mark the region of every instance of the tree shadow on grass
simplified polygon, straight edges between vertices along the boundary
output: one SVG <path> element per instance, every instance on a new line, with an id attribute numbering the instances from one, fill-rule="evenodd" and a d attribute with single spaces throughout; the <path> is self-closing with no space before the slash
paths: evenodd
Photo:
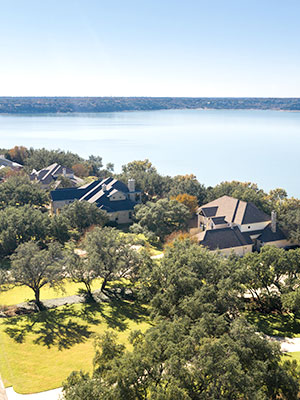
<path id="1" fill-rule="evenodd" d="M 259 331 L 271 336 L 275 336 L 292 337 L 300 334 L 300 320 L 293 318 L 290 314 L 285 314 L 275 313 L 265 314 L 257 312 L 250 312 L 246 314 L 247 321 L 256 326 Z"/>
<path id="2" fill-rule="evenodd" d="M 148 310 L 144 305 L 140 304 L 136 301 L 135 302 L 131 302 L 119 299 L 112 299 L 108 302 L 104 303 L 93 303 L 85 304 L 82 310 L 82 314 L 81 318 L 85 320 L 90 323 L 96 324 L 102 322 L 95 316 L 100 314 L 110 328 L 115 329 L 122 331 L 128 329 L 128 325 L 130 321 L 139 322 L 145 321 L 148 315 Z"/>
<path id="3" fill-rule="evenodd" d="M 80 317 L 79 312 L 75 310 L 73 306 L 68 306 L 61 309 L 54 309 L 46 310 L 41 312 L 20 317 L 15 317 L 7 319 L 3 324 L 6 325 L 5 332 L 7 334 L 18 343 L 24 343 L 27 334 L 32 334 L 36 337 L 32 340 L 34 344 L 41 345 L 48 347 L 57 347 L 59 350 L 68 349 L 75 345 L 86 341 L 92 333 L 89 329 L 88 325 L 77 322 L 76 319 Z"/>
<path id="4" fill-rule="evenodd" d="M 49 348 L 56 347 L 60 350 L 68 349 L 77 344 L 85 342 L 93 333 L 90 329 L 92 325 L 100 325 L 104 320 L 110 328 L 122 331 L 126 330 L 130 321 L 141 322 L 147 318 L 148 312 L 147 308 L 141 304 L 118 299 L 113 299 L 108 302 L 102 303 L 95 302 L 82 304 L 80 308 L 70 305 L 59 308 L 50 309 L 39 312 L 26 315 L 8 318 L 2 322 L 5 327 L 4 332 L 10 336 L 16 343 L 24 343 L 28 333 L 33 337 L 33 343 L 39 345 L 45 346 Z"/>

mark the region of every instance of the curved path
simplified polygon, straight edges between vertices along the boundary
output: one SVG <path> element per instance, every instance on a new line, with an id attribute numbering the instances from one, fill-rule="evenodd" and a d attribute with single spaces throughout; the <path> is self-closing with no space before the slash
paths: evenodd
<path id="1" fill-rule="evenodd" d="M 300 338 L 279 337 L 277 336 L 267 336 L 267 338 L 273 341 L 277 341 L 280 345 L 281 349 L 281 351 L 286 352 L 300 352 Z"/>
<path id="2" fill-rule="evenodd" d="M 60 388 L 51 390 L 44 392 L 33 394 L 22 395 L 15 392 L 12 387 L 10 387 L 6 389 L 7 400 L 59 400 L 62 389 Z M 0 399 L 2 400 L 1 396 Z"/>

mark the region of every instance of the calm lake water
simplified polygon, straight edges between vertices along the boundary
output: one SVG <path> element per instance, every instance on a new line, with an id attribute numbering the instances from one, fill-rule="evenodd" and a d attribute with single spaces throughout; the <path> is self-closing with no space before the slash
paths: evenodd
<path id="1" fill-rule="evenodd" d="M 116 172 L 120 171 L 121 165 L 133 160 L 149 158 L 160 173 L 172 175 L 194 173 L 200 181 L 206 185 L 214 185 L 224 180 L 254 181 L 266 191 L 278 187 L 284 187 L 290 196 L 300 197 L 300 160 L 299 156 L 300 142 L 300 113 L 270 111 L 208 110 L 169 110 L 161 111 L 84 114 L 39 115 L 0 115 L 0 147 L 7 149 L 19 144 L 28 147 L 70 150 L 86 157 L 91 154 L 102 156 L 104 163 L 114 162 Z"/>

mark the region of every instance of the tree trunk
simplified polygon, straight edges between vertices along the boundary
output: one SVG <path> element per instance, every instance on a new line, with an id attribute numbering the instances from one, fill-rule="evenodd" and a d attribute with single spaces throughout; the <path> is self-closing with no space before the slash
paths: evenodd
<path id="1" fill-rule="evenodd" d="M 34 291 L 35 295 L 35 302 L 37 306 L 40 311 L 43 309 L 43 305 L 40 300 L 40 290 L 39 288 Z"/>
<path id="2" fill-rule="evenodd" d="M 95 300 L 92 293 L 90 284 L 86 282 L 85 281 L 86 291 L 86 301 L 89 302 L 94 302 Z"/>
<path id="3" fill-rule="evenodd" d="M 106 277 L 105 277 L 101 286 L 101 292 L 103 292 L 106 286 L 108 280 L 108 276 Z"/>

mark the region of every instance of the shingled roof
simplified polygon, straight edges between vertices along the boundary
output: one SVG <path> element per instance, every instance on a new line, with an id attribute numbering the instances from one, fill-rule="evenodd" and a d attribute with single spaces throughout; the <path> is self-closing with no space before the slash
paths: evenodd
<path id="1" fill-rule="evenodd" d="M 271 219 L 269 216 L 257 208 L 253 203 L 249 202 L 242 201 L 226 195 L 225 195 L 199 208 L 199 212 L 202 212 L 205 217 L 218 217 L 225 216 L 226 221 L 229 223 L 233 223 L 241 225 L 243 224 L 256 223 L 266 221 L 270 221 Z"/>
<path id="2" fill-rule="evenodd" d="M 271 228 L 271 224 L 270 224 L 266 226 L 266 227 L 262 232 L 260 236 L 257 239 L 264 243 L 283 240 L 287 239 L 285 234 L 284 233 L 280 228 L 276 227 L 276 231 L 274 233 Z"/>
<path id="3" fill-rule="evenodd" d="M 83 201 L 87 201 L 91 203 L 95 203 L 98 207 L 108 212 L 113 212 L 127 210 L 133 210 L 137 203 L 127 198 L 123 200 L 110 201 L 110 195 L 119 191 L 120 191 L 126 194 L 130 191 L 124 183 L 113 178 L 110 177 L 102 180 L 97 180 L 78 188 L 57 189 L 50 192 L 50 194 L 52 201 L 76 200 Z"/>
<path id="4" fill-rule="evenodd" d="M 47 167 L 40 170 L 39 171 L 33 170 L 30 175 L 30 179 L 39 181 L 40 183 L 44 185 L 48 185 L 56 181 L 59 176 L 62 176 L 66 174 L 68 178 L 74 184 L 72 185 L 77 185 L 84 182 L 83 181 L 83 180 L 75 176 L 73 170 L 69 168 L 63 166 L 57 163 L 53 163 Z"/>
<path id="5" fill-rule="evenodd" d="M 242 234 L 237 226 L 232 227 L 217 229 L 207 230 L 203 232 L 203 236 L 202 240 L 198 243 L 212 250 L 223 249 L 239 247 L 249 245 L 253 245 L 253 242 L 250 237 L 246 234 Z"/>

